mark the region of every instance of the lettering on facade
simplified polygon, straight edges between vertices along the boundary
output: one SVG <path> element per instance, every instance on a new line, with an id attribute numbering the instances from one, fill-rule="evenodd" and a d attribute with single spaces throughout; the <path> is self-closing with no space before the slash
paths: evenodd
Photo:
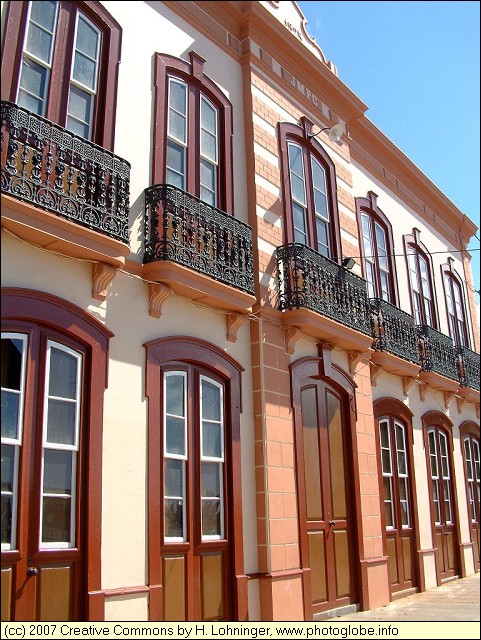
<path id="1" fill-rule="evenodd" d="M 286 19 L 285 18 L 284 23 L 285 27 L 295 35 L 301 42 L 302 40 L 302 35 L 298 28 L 297 28 L 291 23 Z"/>
<path id="2" fill-rule="evenodd" d="M 304 96 L 317 107 L 320 108 L 320 101 L 316 95 L 314 94 L 299 81 L 291 75 L 291 85 L 300 93 Z"/>

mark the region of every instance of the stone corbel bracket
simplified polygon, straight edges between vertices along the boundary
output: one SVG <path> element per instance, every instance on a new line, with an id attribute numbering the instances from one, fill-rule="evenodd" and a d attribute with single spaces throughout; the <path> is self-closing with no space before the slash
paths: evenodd
<path id="1" fill-rule="evenodd" d="M 108 287 L 113 280 L 117 272 L 116 268 L 101 262 L 97 262 L 92 265 L 92 297 L 97 300 L 102 301 L 106 299 Z"/>
<path id="2" fill-rule="evenodd" d="M 172 292 L 170 288 L 166 285 L 161 283 L 148 283 L 149 301 L 149 315 L 156 318 L 160 318 L 162 313 L 162 305 Z"/>
<path id="3" fill-rule="evenodd" d="M 240 327 L 246 322 L 247 316 L 234 312 L 226 314 L 226 337 L 228 341 L 235 343 L 237 340 L 237 334 Z"/>
<path id="4" fill-rule="evenodd" d="M 298 327 L 294 326 L 288 326 L 285 331 L 285 348 L 287 354 L 293 355 L 295 348 L 295 344 L 302 336 L 302 332 Z"/>

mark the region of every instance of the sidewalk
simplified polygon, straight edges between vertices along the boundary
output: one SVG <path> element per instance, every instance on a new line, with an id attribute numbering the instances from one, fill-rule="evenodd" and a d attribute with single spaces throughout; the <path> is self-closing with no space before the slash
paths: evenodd
<path id="1" fill-rule="evenodd" d="M 480 573 L 451 581 L 437 588 L 398 599 L 383 607 L 366 611 L 348 614 L 331 619 L 335 621 L 399 621 L 480 621 Z"/>

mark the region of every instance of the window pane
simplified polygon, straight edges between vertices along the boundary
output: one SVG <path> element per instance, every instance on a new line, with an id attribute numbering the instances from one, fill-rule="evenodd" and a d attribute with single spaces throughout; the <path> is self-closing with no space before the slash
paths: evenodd
<path id="1" fill-rule="evenodd" d="M 221 536 L 221 501 L 217 499 L 213 500 L 202 500 L 202 536 Z"/>
<path id="2" fill-rule="evenodd" d="M 221 425 L 217 423 L 215 424 L 203 422 L 202 431 L 203 436 L 202 443 L 202 452 L 204 457 L 210 457 L 221 458 L 223 457 L 221 431 Z"/>
<path id="3" fill-rule="evenodd" d="M 202 159 L 200 166 L 201 200 L 215 206 L 216 186 L 216 166 Z"/>
<path id="4" fill-rule="evenodd" d="M 383 449 L 382 452 L 382 468 L 384 473 L 391 473 L 391 458 L 390 451 L 387 449 Z"/>
<path id="5" fill-rule="evenodd" d="M 18 439 L 18 432 L 19 407 L 20 401 L 20 396 L 18 393 L 6 391 L 2 389 L 1 394 L 1 436 L 7 438 Z"/>
<path id="6" fill-rule="evenodd" d="M 316 217 L 316 222 L 317 242 L 318 246 L 317 248 L 318 252 L 327 257 L 329 257 L 329 246 L 328 229 L 328 225 L 325 221 L 318 217 Z"/>
<path id="7" fill-rule="evenodd" d="M 303 205 L 306 205 L 305 183 L 302 153 L 301 148 L 296 145 L 290 144 L 288 146 L 291 189 L 292 199 Z"/>
<path id="8" fill-rule="evenodd" d="M 42 542 L 46 543 L 59 542 L 64 542 L 69 543 L 71 540 L 71 499 L 68 497 L 43 497 L 43 504 L 42 533 Z"/>
<path id="9" fill-rule="evenodd" d="M 42 2 L 31 2 L 30 5 L 31 10 L 29 27 L 26 45 L 26 50 L 30 53 L 50 65 L 53 39 L 56 17 L 56 2 L 44 1 Z"/>
<path id="10" fill-rule="evenodd" d="M 203 130 L 201 132 L 201 155 L 215 163 L 217 155 L 217 141 L 215 137 L 211 134 Z"/>
<path id="11" fill-rule="evenodd" d="M 184 416 L 184 375 L 166 375 L 165 379 L 166 395 L 166 412 L 178 416 Z"/>
<path id="12" fill-rule="evenodd" d="M 184 497 L 184 462 L 179 460 L 173 460 L 165 459 L 165 471 L 164 492 L 165 496 L 176 497 Z"/>
<path id="13" fill-rule="evenodd" d="M 4 337 L 1 341 L 1 360 L 2 366 L 0 367 L 1 373 L 1 387 L 8 389 L 20 391 L 21 387 L 22 355 L 23 344 L 22 340 Z"/>
<path id="14" fill-rule="evenodd" d="M 77 369 L 78 359 L 62 350 L 52 348 L 50 354 L 50 368 L 49 395 L 64 398 L 75 399 L 77 391 Z"/>
<path id="15" fill-rule="evenodd" d="M 31 10 L 30 19 L 41 26 L 48 31 L 53 32 L 54 28 L 56 13 L 56 8 L 57 2 L 47 0 L 40 2 L 31 2 L 30 6 Z"/>
<path id="16" fill-rule="evenodd" d="M 43 115 L 44 111 L 44 105 L 46 89 L 47 75 L 47 69 L 28 59 L 24 59 L 22 63 L 22 67 L 18 100 L 19 106 L 23 107 L 38 115 Z"/>
<path id="17" fill-rule="evenodd" d="M 100 32 L 80 14 L 79 15 L 77 30 L 77 34 L 76 49 L 86 55 L 95 60 L 97 59 L 97 53 L 99 44 Z"/>
<path id="18" fill-rule="evenodd" d="M 178 113 L 186 116 L 187 112 L 186 102 L 187 92 L 187 87 L 185 84 L 170 80 L 169 87 L 169 104 L 170 108 L 174 110 Z"/>
<path id="19" fill-rule="evenodd" d="M 322 215 L 321 216 L 326 219 L 329 219 L 329 216 L 326 195 L 317 190 L 314 190 L 314 201 L 316 214 Z"/>
<path id="20" fill-rule="evenodd" d="M 183 418 L 177 418 L 170 416 L 166 416 L 165 439 L 166 437 L 165 449 L 166 453 L 177 455 L 185 455 L 185 422 Z"/>
<path id="21" fill-rule="evenodd" d="M 71 132 L 86 138 L 90 138 L 90 128 L 92 117 L 92 110 L 94 97 L 85 91 L 75 86 L 71 85 L 69 95 L 68 112 L 67 127 Z"/>
<path id="22" fill-rule="evenodd" d="M 381 422 L 379 426 L 380 430 L 380 435 L 381 447 L 384 448 L 389 448 L 389 441 L 388 422 Z"/>
<path id="23" fill-rule="evenodd" d="M 1 544 L 12 544 L 12 514 L 13 496 L 3 495 L 1 497 Z"/>
<path id="24" fill-rule="evenodd" d="M 96 84 L 96 61 L 90 59 L 83 54 L 77 51 L 75 54 L 73 77 L 76 81 L 92 90 L 95 90 Z"/>
<path id="25" fill-rule="evenodd" d="M 183 501 L 178 499 L 165 499 L 164 504 L 164 536 L 167 538 L 183 538 Z"/>
<path id="26" fill-rule="evenodd" d="M 71 445 L 75 445 L 76 427 L 76 412 L 77 406 L 75 403 L 66 401 L 49 399 L 48 403 L 47 420 L 47 442 L 60 444 Z"/>
<path id="27" fill-rule="evenodd" d="M 185 189 L 185 148 L 169 140 L 168 142 L 167 157 L 167 183 L 177 187 L 181 189 Z"/>
<path id="28" fill-rule="evenodd" d="M 205 420 L 221 421 L 221 389 L 217 386 L 212 384 L 205 380 L 202 380 L 202 418 Z"/>
<path id="29" fill-rule="evenodd" d="M 72 494 L 72 462 L 73 454 L 69 451 L 65 451 L 44 449 L 44 468 L 43 493 L 64 494 Z"/>
<path id="30" fill-rule="evenodd" d="M 204 463 L 202 465 L 202 497 L 220 497 L 221 484 L 220 483 L 220 471 L 222 467 L 219 463 Z"/>
<path id="31" fill-rule="evenodd" d="M 294 234 L 294 241 L 304 244 L 307 244 L 307 238 L 305 216 L 305 209 L 301 207 L 297 204 L 293 202 L 293 212 Z"/>

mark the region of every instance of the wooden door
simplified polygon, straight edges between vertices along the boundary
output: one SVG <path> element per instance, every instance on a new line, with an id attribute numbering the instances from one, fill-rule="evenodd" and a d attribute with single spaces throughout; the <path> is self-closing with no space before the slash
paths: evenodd
<path id="1" fill-rule="evenodd" d="M 436 550 L 436 568 L 438 584 L 459 574 L 458 543 L 452 474 L 453 467 L 447 434 L 439 427 L 430 427 L 427 432 L 431 496 L 431 515 L 434 538 L 434 546 Z"/>
<path id="2" fill-rule="evenodd" d="M 473 546 L 473 558 L 475 571 L 479 572 L 480 568 L 480 449 L 479 438 L 472 434 L 469 434 L 463 437 L 463 448 L 465 468 L 466 491 L 468 504 L 468 511 L 471 539 Z"/>
<path id="3" fill-rule="evenodd" d="M 195 367 L 189 366 L 181 369 L 166 371 L 163 377 L 163 446 L 164 450 L 163 495 L 163 541 L 162 548 L 163 620 L 232 620 L 232 570 L 228 475 L 229 455 L 226 439 L 226 432 L 223 383 L 210 374 L 205 374 Z"/>
<path id="4" fill-rule="evenodd" d="M 303 566 L 308 566 L 310 571 L 310 594 L 313 615 L 354 602 L 357 597 L 356 581 L 353 569 L 355 542 L 351 498 L 350 449 L 346 431 L 347 418 L 345 405 L 339 392 L 321 380 L 313 382 L 312 378 L 305 378 L 300 384 L 298 397 L 293 402 L 299 402 L 300 412 L 300 422 L 296 421 L 296 449 L 298 472 L 300 527 L 302 540 Z"/>
<path id="5" fill-rule="evenodd" d="M 407 590 L 417 586 L 415 561 L 416 553 L 415 533 L 410 466 L 410 459 L 408 453 L 408 436 L 406 426 L 400 421 L 392 417 L 384 416 L 379 419 L 379 440 L 382 476 L 382 491 L 384 510 L 383 517 L 386 539 L 386 549 L 389 560 L 389 581 L 391 594 Z"/>
<path id="6" fill-rule="evenodd" d="M 48 337 L 38 330 L 2 332 L 2 364 L 1 368 L 2 392 L 2 492 L 1 523 L 2 545 L 2 620 L 44 621 L 83 620 L 82 597 L 84 585 L 84 567 L 82 525 L 83 497 L 80 491 L 83 461 L 81 456 L 82 384 L 85 352 L 60 337 Z"/>

